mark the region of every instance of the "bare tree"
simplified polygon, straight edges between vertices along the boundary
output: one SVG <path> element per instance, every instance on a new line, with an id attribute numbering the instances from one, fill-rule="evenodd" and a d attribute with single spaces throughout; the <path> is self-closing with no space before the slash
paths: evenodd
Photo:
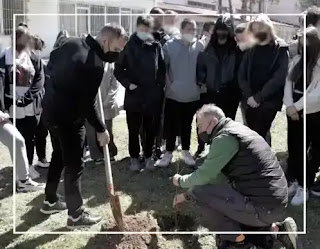
<path id="1" fill-rule="evenodd" d="M 229 0 L 229 11 L 232 16 L 233 13 L 233 7 L 232 0 Z"/>
<path id="2" fill-rule="evenodd" d="M 222 12 L 222 0 L 218 0 L 218 13 L 221 14 Z"/>

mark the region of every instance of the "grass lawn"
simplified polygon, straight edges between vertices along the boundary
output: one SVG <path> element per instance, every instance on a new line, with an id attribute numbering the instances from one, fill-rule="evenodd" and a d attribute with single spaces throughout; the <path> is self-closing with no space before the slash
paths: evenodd
<path id="1" fill-rule="evenodd" d="M 0 233 L 0 248 L 15 248 L 20 249 L 49 248 L 88 248 L 92 249 L 99 248 L 113 249 L 118 248 L 156 248 L 165 249 L 177 248 L 204 249 L 215 248 L 215 240 L 213 235 L 199 236 L 195 235 L 167 236 L 146 236 L 92 235 L 13 235 L 12 230 L 13 221 L 12 214 L 12 164 L 7 149 L 0 144 Z M 175 216 L 172 207 L 172 199 L 176 192 L 176 188 L 172 186 L 169 177 L 173 175 L 179 170 L 183 174 L 189 171 L 180 160 L 177 152 L 175 156 L 175 163 L 171 165 L 169 169 L 159 169 L 154 172 L 143 172 L 139 174 L 133 174 L 128 171 L 127 129 L 124 115 L 120 115 L 114 122 L 115 141 L 119 150 L 117 160 L 113 165 L 113 172 L 116 189 L 119 191 L 122 208 L 126 216 L 133 220 L 136 231 L 148 231 L 153 228 L 149 223 L 157 220 L 161 230 L 172 229 L 175 223 L 170 218 Z M 44 197 L 43 192 L 21 193 L 16 195 L 16 231 L 66 231 L 66 212 L 49 216 L 45 216 L 38 212 Z M 87 162 L 85 171 L 82 180 L 82 192 L 86 208 L 93 213 L 102 215 L 108 228 L 112 229 L 114 223 L 106 195 L 104 166 L 96 165 L 92 162 Z M 319 213 L 320 201 L 313 199 L 308 203 L 308 235 L 299 237 L 300 248 L 311 249 L 320 248 L 319 227 L 320 222 Z M 272 135 L 273 149 L 278 152 L 286 152 L 286 119 L 284 113 L 279 113 L 272 129 Z M 178 224 L 183 229 L 191 229 L 200 230 L 205 229 L 199 225 L 199 216 L 195 207 L 187 203 L 179 213 Z M 296 219 L 300 230 L 302 230 L 302 208 L 296 208 L 288 207 L 288 214 Z M 196 142 L 195 129 L 193 129 L 192 146 L 192 152 L 196 150 Z M 39 170 L 42 176 L 40 180 L 45 182 L 46 170 Z M 102 228 L 98 225 L 92 227 L 89 231 L 98 231 Z M 48 157 L 52 148 L 48 146 Z M 59 190 L 63 195 L 63 187 Z M 283 153 L 278 154 L 283 157 Z"/>

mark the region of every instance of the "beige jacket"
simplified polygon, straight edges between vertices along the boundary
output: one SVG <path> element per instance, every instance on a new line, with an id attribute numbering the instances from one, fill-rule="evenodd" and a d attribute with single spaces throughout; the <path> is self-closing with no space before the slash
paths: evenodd
<path id="1" fill-rule="evenodd" d="M 286 107 L 288 107 L 294 105 L 297 110 L 300 111 L 304 108 L 304 97 L 306 98 L 306 114 L 310 114 L 318 112 L 320 112 L 320 58 L 317 63 L 317 64 L 314 69 L 311 82 L 306 90 L 305 96 L 300 98 L 297 102 L 293 103 L 293 84 L 289 77 L 291 71 L 298 62 L 302 56 L 298 55 L 293 58 L 293 59 L 289 67 L 289 71 L 286 82 L 284 92 L 284 96 L 283 101 Z"/>
<path id="2" fill-rule="evenodd" d="M 116 100 L 116 96 L 118 92 L 120 86 L 113 73 L 114 69 L 114 63 L 105 63 L 104 73 L 100 87 L 103 106 L 105 118 L 106 120 L 110 120 L 116 117 L 119 113 L 119 107 Z"/>

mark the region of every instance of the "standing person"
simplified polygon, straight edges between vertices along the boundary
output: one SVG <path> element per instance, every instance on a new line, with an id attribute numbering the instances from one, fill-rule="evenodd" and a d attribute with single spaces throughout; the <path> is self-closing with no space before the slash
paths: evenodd
<path id="1" fill-rule="evenodd" d="M 303 67 L 304 63 L 303 54 L 303 36 L 299 40 L 299 54 L 293 60 L 290 66 L 285 88 L 284 103 L 288 109 L 286 109 L 288 120 L 288 150 L 289 154 L 288 161 L 288 170 L 287 174 L 292 183 L 289 189 L 289 195 L 294 196 L 290 203 L 293 205 L 302 205 L 304 202 L 304 180 L 304 172 L 303 168 L 304 164 L 304 139 L 303 135 L 304 129 L 303 111 L 305 107 L 306 115 L 306 131 L 307 135 L 306 140 L 306 148 L 308 152 L 307 159 L 306 177 L 307 181 L 306 183 L 307 191 L 306 198 L 309 199 L 309 191 L 312 187 L 320 164 L 320 143 L 319 139 L 320 135 L 319 129 L 320 125 L 320 40 L 319 35 L 315 27 L 311 26 L 306 30 L 306 48 L 307 52 L 306 57 L 306 80 L 307 88 L 304 94 L 304 82 Z M 318 188 L 314 188 L 311 192 L 320 197 Z M 304 108 L 304 98 L 306 98 L 306 105 Z"/>
<path id="2" fill-rule="evenodd" d="M 205 46 L 207 46 L 213 33 L 215 25 L 215 22 L 213 21 L 208 21 L 210 22 L 205 22 L 203 26 L 203 33 L 200 39 L 202 40 Z"/>
<path id="3" fill-rule="evenodd" d="M 247 127 L 226 117 L 222 110 L 213 104 L 209 104 L 202 107 L 197 114 L 197 125 L 199 129 L 199 136 L 206 142 L 210 142 L 210 151 L 203 165 L 191 174 L 183 175 L 176 174 L 173 178 L 173 184 L 189 190 L 184 193 L 176 195 L 174 199 L 174 207 L 181 205 L 185 200 L 190 200 L 197 204 L 208 223 L 208 227 L 212 232 L 225 231 L 240 232 L 237 234 L 223 234 L 219 236 L 222 242 L 217 248 L 222 249 L 255 249 L 259 246 L 270 249 L 262 244 L 254 246 L 247 235 L 242 234 L 243 228 L 248 226 L 256 230 L 271 231 L 274 223 L 282 221 L 288 200 L 288 189 L 287 182 L 282 169 L 274 153 L 262 137 Z M 281 232 L 297 232 L 297 226 L 292 218 L 288 218 L 283 222 L 275 224 Z M 296 235 L 283 234 L 277 237 L 287 249 L 296 249 Z"/>
<path id="4" fill-rule="evenodd" d="M 157 166 L 162 167 L 168 167 L 172 160 L 173 155 L 172 154 L 175 148 L 176 137 L 180 132 L 182 144 L 182 158 L 187 165 L 191 166 L 195 166 L 195 161 L 190 152 L 190 142 L 193 117 L 199 105 L 200 93 L 200 88 L 197 83 L 196 70 L 197 58 L 201 50 L 203 50 L 204 46 L 202 42 L 196 39 L 196 23 L 194 20 L 186 18 L 181 22 L 181 38 L 175 38 L 167 42 L 164 47 L 164 51 L 167 70 L 168 79 L 166 87 L 165 114 L 164 128 L 166 131 L 166 152 L 162 158 L 162 159 L 157 162 Z"/>
<path id="5" fill-rule="evenodd" d="M 101 146 L 106 145 L 109 141 L 109 135 L 98 115 L 97 105 L 95 99 L 103 76 L 104 68 L 103 62 L 114 62 L 125 44 L 126 38 L 126 34 L 123 28 L 115 24 L 108 24 L 102 28 L 95 39 L 90 34 L 85 38 L 71 37 L 64 40 L 64 42 L 51 52 L 48 67 L 50 74 L 50 80 L 47 85 L 45 97 L 43 102 L 44 106 L 43 116 L 49 130 L 52 139 L 53 151 L 47 179 L 44 202 L 40 211 L 45 214 L 52 214 L 63 210 L 68 209 L 68 214 L 67 227 L 71 229 L 78 227 L 93 225 L 101 220 L 101 217 L 97 217 L 90 214 L 84 210 L 80 187 L 81 178 L 84 167 L 82 160 L 85 136 L 85 120 L 87 119 L 97 132 L 97 138 Z M 57 189 L 63 169 L 64 169 L 64 183 L 66 204 L 58 199 L 57 193 Z"/>
<path id="6" fill-rule="evenodd" d="M 24 137 L 27 151 L 28 162 L 30 166 L 29 170 L 34 179 L 40 176 L 38 172 L 34 169 L 33 162 L 35 142 L 35 135 L 41 112 L 42 109 L 41 104 L 44 92 L 44 76 L 43 65 L 40 57 L 29 49 L 29 44 L 31 37 L 29 29 L 23 26 L 19 26 L 16 30 L 16 81 L 16 126 L 20 133 Z M 13 117 L 13 99 L 12 101 L 13 93 L 12 91 L 13 87 L 13 48 L 11 47 L 4 52 L 5 69 L 4 88 L 6 98 L 5 99 L 6 109 L 9 110 L 10 116 Z"/>
<path id="7" fill-rule="evenodd" d="M 162 46 L 166 43 L 169 38 L 169 36 L 164 32 L 163 27 L 164 12 L 161 8 L 155 7 L 150 11 L 151 18 L 152 16 L 154 21 L 153 26 L 153 30 L 152 34 L 155 40 L 159 42 Z"/>
<path id="8" fill-rule="evenodd" d="M 227 117 L 234 119 L 239 105 L 241 95 L 237 80 L 237 71 L 241 61 L 241 51 L 237 49 L 237 44 L 234 37 L 234 30 L 231 18 L 227 15 L 219 17 L 214 28 L 210 41 L 204 51 L 199 54 L 197 65 L 197 80 L 206 86 L 207 92 L 204 97 L 203 104 L 214 103 L 223 110 Z M 196 155 L 200 155 L 204 149 L 204 143 L 199 139 L 199 145 Z"/>
<path id="9" fill-rule="evenodd" d="M 161 44 L 154 39 L 152 35 L 153 21 L 152 17 L 146 17 L 138 16 L 136 31 L 131 37 L 115 65 L 115 69 L 114 73 L 118 81 L 126 88 L 125 97 L 124 108 L 126 112 L 127 123 L 129 132 L 129 145 L 130 163 L 129 167 L 131 171 L 140 171 L 142 167 L 138 159 L 140 152 L 139 132 L 142 132 L 142 144 L 144 155 L 146 159 L 146 169 L 154 170 L 154 162 L 152 158 L 152 152 L 155 139 L 157 124 L 160 118 L 162 103 L 164 93 L 165 77 L 165 66 L 163 53 Z"/>
<path id="10" fill-rule="evenodd" d="M 288 55 L 288 45 L 282 40 L 277 37 L 272 22 L 267 15 L 262 14 L 248 24 L 248 31 L 252 33 L 257 40 L 257 44 L 245 53 L 242 60 L 239 71 L 239 85 L 242 91 L 242 96 L 245 106 L 245 118 L 248 126 L 265 138 L 278 111 L 281 111 L 284 86 L 287 73 L 289 56 Z"/>
<path id="11" fill-rule="evenodd" d="M 180 36 L 180 31 L 178 27 L 176 27 L 177 20 L 178 16 L 178 13 L 172 10 L 166 10 L 163 19 L 163 29 L 165 33 L 169 36 L 169 40 Z"/>
<path id="12" fill-rule="evenodd" d="M 116 79 L 114 75 L 114 63 L 105 63 L 104 73 L 100 87 L 106 127 L 109 133 L 110 137 L 110 141 L 108 145 L 110 156 L 110 160 L 114 161 L 118 151 L 117 147 L 114 142 L 113 129 L 113 120 L 119 113 L 119 108 L 116 100 L 116 96 L 118 92 L 120 84 Z M 96 132 L 94 128 L 87 121 L 86 126 L 86 130 L 87 140 L 90 152 L 91 158 L 97 163 L 104 163 L 103 154 L 103 148 L 99 144 L 96 137 Z"/>
<path id="13" fill-rule="evenodd" d="M 47 129 L 44 124 L 43 118 L 40 115 L 40 120 L 36 130 L 35 137 L 35 141 L 36 153 L 38 157 L 38 161 L 35 165 L 43 168 L 47 168 L 49 167 L 49 163 L 46 158 L 46 139 L 49 133 Z M 32 35 L 31 42 L 31 48 L 40 58 L 40 55 L 41 51 L 45 48 L 45 44 L 43 40 L 38 36 L 36 35 Z M 45 79 L 44 86 L 44 88 L 48 80 L 48 75 L 47 68 L 44 61 L 42 60 L 44 71 Z"/>

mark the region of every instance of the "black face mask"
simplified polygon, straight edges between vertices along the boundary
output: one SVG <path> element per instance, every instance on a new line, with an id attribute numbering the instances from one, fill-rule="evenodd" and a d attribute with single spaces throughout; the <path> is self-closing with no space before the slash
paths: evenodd
<path id="1" fill-rule="evenodd" d="M 116 61 L 118 59 L 120 52 L 112 52 L 110 51 L 104 54 L 104 58 L 103 61 L 110 63 L 112 63 Z"/>
<path id="2" fill-rule="evenodd" d="M 205 143 L 208 143 L 209 141 L 209 136 L 207 132 L 205 131 L 202 132 L 198 134 L 199 139 Z"/>
<path id="3" fill-rule="evenodd" d="M 224 41 L 228 38 L 228 34 L 222 33 L 221 34 L 217 34 L 217 36 L 218 40 L 223 41 Z"/>
<path id="4" fill-rule="evenodd" d="M 265 41 L 267 39 L 268 35 L 266 32 L 259 32 L 255 34 L 256 39 L 257 39 L 261 42 Z"/>

